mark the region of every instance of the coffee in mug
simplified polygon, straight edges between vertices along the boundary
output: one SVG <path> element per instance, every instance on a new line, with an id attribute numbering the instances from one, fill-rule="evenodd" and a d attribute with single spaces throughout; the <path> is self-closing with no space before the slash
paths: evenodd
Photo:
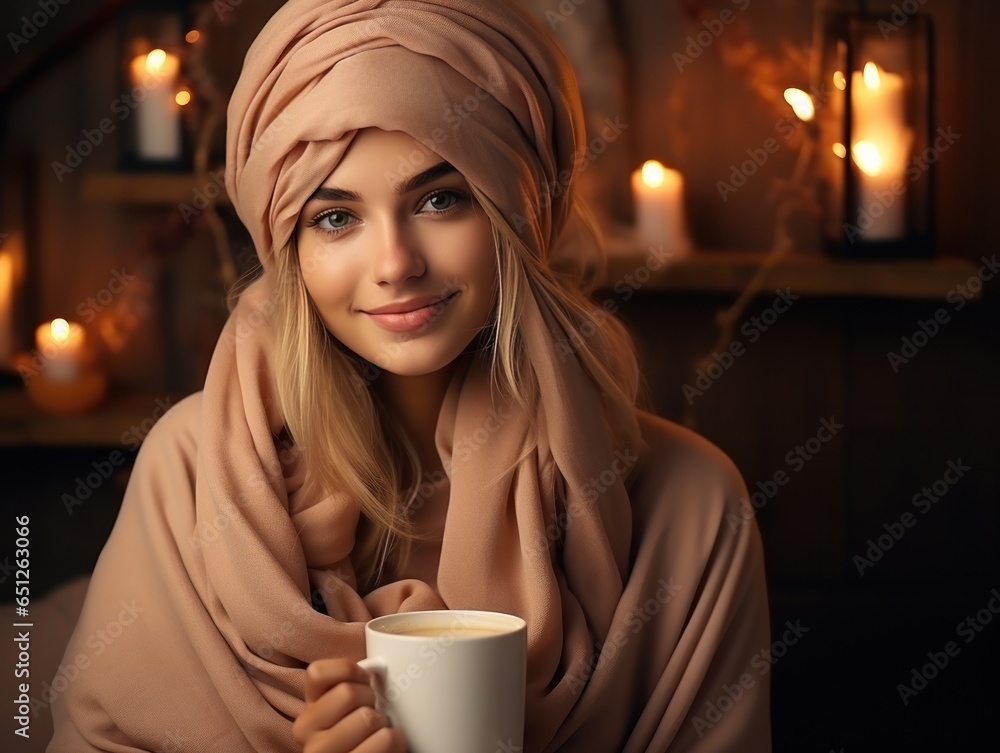
<path id="1" fill-rule="evenodd" d="M 411 753 L 495 753 L 499 750 L 520 750 L 523 744 L 526 670 L 526 623 L 520 617 L 496 612 L 464 610 L 439 610 L 388 615 L 371 620 L 366 626 L 367 658 L 358 663 L 376 676 L 377 709 L 387 715 L 391 724 L 403 732 Z"/>
<path id="2" fill-rule="evenodd" d="M 459 627 L 431 626 L 400 627 L 385 631 L 396 635 L 417 636 L 423 637 L 468 638 L 502 635 L 503 631 L 485 627 Z"/>

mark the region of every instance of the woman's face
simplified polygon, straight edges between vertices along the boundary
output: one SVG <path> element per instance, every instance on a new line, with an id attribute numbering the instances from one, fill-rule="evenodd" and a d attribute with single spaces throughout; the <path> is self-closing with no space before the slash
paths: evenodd
<path id="1" fill-rule="evenodd" d="M 436 154 L 405 133 L 369 128 L 359 131 L 336 168 L 302 208 L 296 230 L 299 261 L 308 292 L 329 332 L 354 353 L 387 371 L 406 376 L 429 374 L 450 364 L 488 322 L 493 308 L 497 269 L 491 222 L 470 194 L 466 179 Z"/>

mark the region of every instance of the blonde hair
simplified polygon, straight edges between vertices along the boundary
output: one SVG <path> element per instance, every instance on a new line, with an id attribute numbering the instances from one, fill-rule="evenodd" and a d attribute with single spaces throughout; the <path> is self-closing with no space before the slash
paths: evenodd
<path id="1" fill-rule="evenodd" d="M 413 542 L 419 539 L 410 525 L 409 512 L 419 494 L 422 469 L 416 452 L 367 387 L 373 366 L 344 347 L 328 332 L 306 290 L 293 237 L 285 251 L 275 255 L 272 271 L 280 305 L 275 307 L 276 342 L 275 375 L 278 398 L 290 434 L 301 451 L 313 480 L 327 492 L 344 492 L 359 503 L 362 515 L 352 556 L 358 570 L 358 587 L 368 590 L 379 584 L 383 573 L 406 562 Z M 498 275 L 497 300 L 492 319 L 478 335 L 488 347 L 493 386 L 523 410 L 534 433 L 536 429 L 537 385 L 522 329 L 522 303 L 531 295 L 543 312 L 549 312 L 562 333 L 552 332 L 561 357 L 575 357 L 600 392 L 607 424 L 617 446 L 636 448 L 642 443 L 635 410 L 639 381 L 639 370 L 632 340 L 622 323 L 591 300 L 579 287 L 551 270 L 546 259 L 535 257 L 494 204 L 473 185 L 472 192 L 492 223 Z M 409 488 L 403 489 L 405 478 L 413 481 Z"/>

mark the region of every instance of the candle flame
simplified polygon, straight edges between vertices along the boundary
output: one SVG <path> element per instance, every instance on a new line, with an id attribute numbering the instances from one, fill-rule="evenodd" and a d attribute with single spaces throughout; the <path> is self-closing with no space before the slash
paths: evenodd
<path id="1" fill-rule="evenodd" d="M 653 160 L 649 160 L 644 163 L 641 170 L 641 178 L 643 183 L 652 188 L 660 187 L 664 182 L 665 178 L 665 170 L 663 165 L 657 161 Z"/>
<path id="2" fill-rule="evenodd" d="M 50 324 L 50 329 L 53 339 L 58 343 L 64 343 L 69 339 L 70 331 L 70 326 L 66 319 L 60 318 L 56 318 Z"/>
<path id="3" fill-rule="evenodd" d="M 176 103 L 180 106 L 185 106 L 190 103 L 192 98 L 191 93 L 187 90 L 181 90 L 176 93 L 175 99 Z"/>
<path id="4" fill-rule="evenodd" d="M 847 150 L 845 146 L 841 143 L 838 142 L 833 145 L 833 151 L 836 156 L 840 158 L 846 158 L 847 154 Z"/>
<path id="5" fill-rule="evenodd" d="M 161 73 L 167 60 L 167 53 L 161 49 L 153 49 L 146 57 L 146 69 L 150 74 L 157 75 Z"/>
<path id="6" fill-rule="evenodd" d="M 883 158 L 877 146 L 870 142 L 863 141 L 855 143 L 853 150 L 853 156 L 860 169 L 867 175 L 873 177 L 877 176 L 882 173 L 883 165 Z"/>
<path id="7" fill-rule="evenodd" d="M 879 89 L 881 86 L 881 78 L 878 66 L 872 62 L 867 62 L 864 68 L 864 80 L 867 88 L 871 90 Z"/>
<path id="8" fill-rule="evenodd" d="M 846 90 L 847 84 L 847 80 L 845 74 L 841 71 L 836 71 L 834 74 L 833 79 L 835 87 L 840 90 Z"/>
<path id="9" fill-rule="evenodd" d="M 815 107 L 809 94 L 800 89 L 794 88 L 789 88 L 784 91 L 785 101 L 791 106 L 796 116 L 803 121 L 811 121 L 815 115 Z"/>

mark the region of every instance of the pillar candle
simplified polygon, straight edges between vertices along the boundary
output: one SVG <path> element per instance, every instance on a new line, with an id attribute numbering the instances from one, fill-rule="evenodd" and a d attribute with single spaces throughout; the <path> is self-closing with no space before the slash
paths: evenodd
<path id="1" fill-rule="evenodd" d="M 852 73 L 852 100 L 854 119 L 852 138 L 852 155 L 861 170 L 859 198 L 861 212 L 871 218 L 861 223 L 862 235 L 867 240 L 895 240 L 903 238 L 906 233 L 905 195 L 895 195 L 894 184 L 903 183 L 912 136 L 906 125 L 905 108 L 905 85 L 901 75 L 885 72 L 869 61 L 863 70 Z"/>
<path id="2" fill-rule="evenodd" d="M 131 61 L 132 83 L 143 90 L 144 95 L 141 101 L 136 96 L 137 140 L 137 153 L 141 159 L 166 161 L 179 158 L 182 152 L 180 107 L 175 100 L 177 81 L 180 66 L 178 57 L 156 48 L 147 54 L 138 56 Z"/>
<path id="3" fill-rule="evenodd" d="M 683 197 L 683 178 L 677 170 L 665 168 L 658 161 L 647 161 L 640 169 L 633 172 L 631 182 L 636 220 L 639 232 L 645 242 L 662 248 L 662 256 L 666 258 L 683 256 L 690 252 L 691 246 L 686 227 Z"/>
<path id="4" fill-rule="evenodd" d="M 59 318 L 36 327 L 36 346 L 45 363 L 44 370 L 49 379 L 70 381 L 78 376 L 86 359 L 86 344 L 84 328 L 80 325 Z"/>

